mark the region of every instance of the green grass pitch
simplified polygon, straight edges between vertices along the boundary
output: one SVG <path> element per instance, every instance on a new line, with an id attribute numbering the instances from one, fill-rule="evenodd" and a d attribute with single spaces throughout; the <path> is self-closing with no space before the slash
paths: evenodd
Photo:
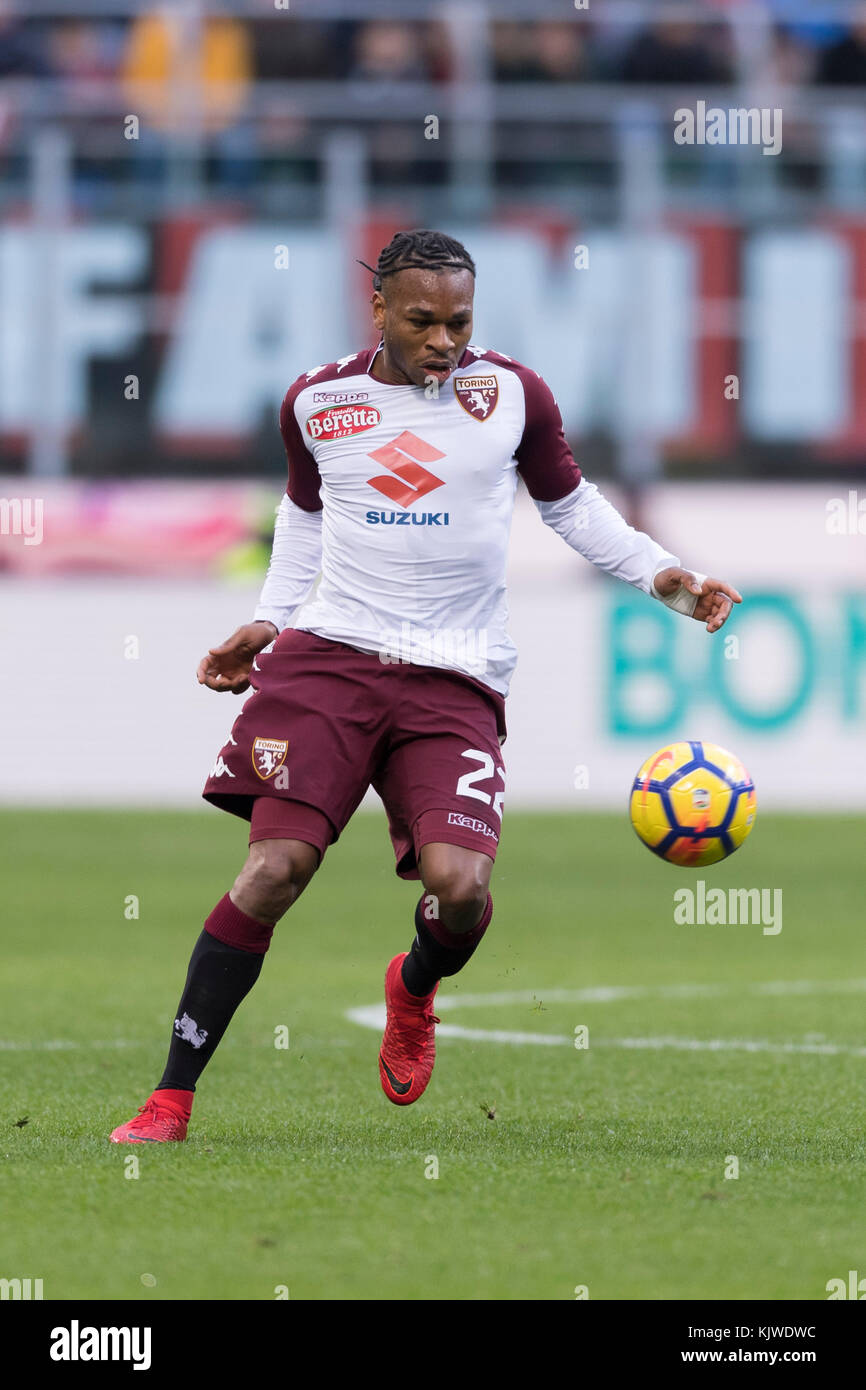
<path id="1" fill-rule="evenodd" d="M 431 1086 L 413 1108 L 393 1108 L 378 1089 L 377 1033 L 347 1018 L 347 1010 L 381 1003 L 385 963 L 409 945 L 416 887 L 397 880 L 382 814 L 359 814 L 276 935 L 263 972 L 202 1079 L 186 1145 L 110 1147 L 110 1128 L 131 1116 L 159 1077 L 190 949 L 206 914 L 230 884 L 245 852 L 244 826 L 221 814 L 2 812 L 0 834 L 5 858 L 0 1112 L 1 1276 L 43 1278 L 45 1298 L 273 1300 L 285 1288 L 292 1299 L 572 1299 L 582 1285 L 592 1299 L 826 1299 L 826 1281 L 866 1267 L 866 1036 L 862 886 L 863 818 L 761 815 L 751 840 L 725 864 L 696 873 L 661 864 L 638 843 L 623 815 L 508 814 L 494 880 L 495 922 L 468 970 L 441 988 L 443 1023 L 485 1035 L 441 1038 Z M 759 925 L 675 925 L 672 894 L 702 877 L 709 886 L 782 889 L 783 929 L 767 936 Z M 552 1034 L 560 1043 L 495 1040 L 489 1034 Z M 588 1028 L 588 1048 L 572 1046 L 578 1027 Z M 289 1048 L 275 1047 L 280 1027 L 289 1029 Z M 130 894 L 138 899 L 138 917 L 124 915 Z"/>

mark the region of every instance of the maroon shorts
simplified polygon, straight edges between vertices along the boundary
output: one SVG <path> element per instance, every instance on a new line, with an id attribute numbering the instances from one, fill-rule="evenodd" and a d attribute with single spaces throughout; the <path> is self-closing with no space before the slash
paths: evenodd
<path id="1" fill-rule="evenodd" d="M 213 804 L 252 822 L 250 839 L 297 838 L 315 845 L 321 854 L 337 839 L 370 786 L 383 798 L 399 877 L 418 879 L 417 857 L 423 844 L 436 841 L 460 845 L 495 857 L 500 832 L 505 773 L 501 750 L 506 731 L 503 697 L 483 684 L 453 671 L 404 663 L 381 663 L 379 656 L 299 630 L 285 629 L 269 652 L 259 655 L 250 680 L 256 692 L 247 699 L 205 785 L 203 797 Z"/>

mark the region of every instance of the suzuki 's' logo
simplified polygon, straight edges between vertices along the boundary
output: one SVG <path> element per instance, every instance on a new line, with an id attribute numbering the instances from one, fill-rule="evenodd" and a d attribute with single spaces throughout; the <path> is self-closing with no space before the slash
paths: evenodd
<path id="1" fill-rule="evenodd" d="M 368 480 L 369 484 L 402 508 L 410 505 L 438 487 L 444 485 L 444 481 L 422 467 L 420 463 L 432 463 L 446 455 L 408 431 L 403 431 L 393 441 L 370 453 L 370 457 L 391 470 L 398 478 L 381 475 Z M 403 486 L 396 478 L 403 480 Z"/>

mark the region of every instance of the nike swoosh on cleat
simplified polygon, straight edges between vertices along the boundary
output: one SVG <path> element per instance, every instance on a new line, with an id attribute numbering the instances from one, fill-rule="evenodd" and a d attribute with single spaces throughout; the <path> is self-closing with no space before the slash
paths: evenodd
<path id="1" fill-rule="evenodd" d="M 400 1082 L 393 1074 L 385 1061 L 380 1054 L 380 1060 L 390 1085 L 395 1092 L 400 1095 L 405 1095 L 411 1088 L 414 1078 L 414 1072 L 410 1077 L 409 1081 L 405 1082 Z"/>

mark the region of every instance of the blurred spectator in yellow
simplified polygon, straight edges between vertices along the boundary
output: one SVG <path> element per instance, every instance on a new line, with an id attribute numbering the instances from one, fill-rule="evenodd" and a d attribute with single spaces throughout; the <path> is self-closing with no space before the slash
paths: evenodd
<path id="1" fill-rule="evenodd" d="M 157 11 L 139 16 L 131 25 L 123 67 L 123 77 L 132 112 L 141 113 L 152 128 L 170 132 L 189 125 L 191 119 L 206 132 L 219 131 L 231 125 L 243 111 L 252 74 L 251 46 L 245 25 L 230 16 L 213 15 L 199 19 L 190 5 L 164 4 Z"/>
<path id="2" fill-rule="evenodd" d="M 170 152 L 195 151 L 202 136 L 207 152 L 215 157 L 211 163 L 202 164 L 200 150 L 196 157 L 198 167 L 209 179 L 212 168 L 218 182 L 242 191 L 256 178 L 258 147 L 254 125 L 245 111 L 253 72 L 252 48 L 247 26 L 229 15 L 207 14 L 192 0 L 175 0 L 139 17 L 131 24 L 121 74 L 129 112 L 141 117 L 140 137 L 129 144 L 135 157 L 129 168 L 137 180 L 157 184 L 163 180 L 165 156 Z"/>

